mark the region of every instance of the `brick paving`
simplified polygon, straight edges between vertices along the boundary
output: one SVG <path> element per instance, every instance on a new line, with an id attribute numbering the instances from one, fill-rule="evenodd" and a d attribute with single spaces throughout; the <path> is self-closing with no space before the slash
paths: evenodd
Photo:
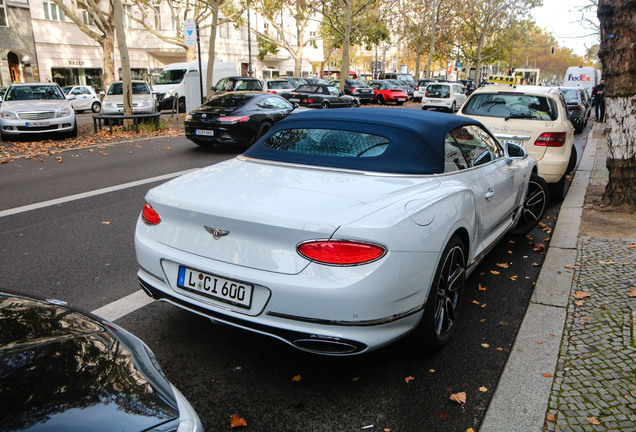
<path id="1" fill-rule="evenodd" d="M 578 252 L 573 279 L 572 291 L 567 310 L 567 319 L 543 431 L 636 431 L 636 346 L 634 322 L 636 318 L 636 297 L 632 297 L 636 288 L 636 238 L 619 239 L 592 237 L 581 237 L 578 241 Z"/>

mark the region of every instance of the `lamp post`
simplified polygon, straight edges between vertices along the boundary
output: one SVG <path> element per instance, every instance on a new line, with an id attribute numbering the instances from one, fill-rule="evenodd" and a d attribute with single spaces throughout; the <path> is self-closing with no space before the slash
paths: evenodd
<path id="1" fill-rule="evenodd" d="M 248 7 L 247 12 L 248 34 L 248 77 L 252 77 L 253 73 L 252 66 L 251 42 L 251 30 L 250 15 L 250 11 Z"/>

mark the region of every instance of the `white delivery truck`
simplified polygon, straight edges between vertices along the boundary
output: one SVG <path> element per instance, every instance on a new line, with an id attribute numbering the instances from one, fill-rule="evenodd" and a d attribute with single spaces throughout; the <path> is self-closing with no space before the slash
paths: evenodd
<path id="1" fill-rule="evenodd" d="M 186 105 L 185 100 L 186 90 L 185 92 L 184 76 L 189 72 L 194 71 L 198 72 L 199 68 L 198 61 L 187 63 L 174 63 L 166 65 L 153 84 L 153 90 L 160 110 L 172 108 L 175 100 L 175 94 L 179 97 L 178 107 L 180 112 L 185 112 Z M 222 78 L 237 75 L 236 65 L 231 62 L 217 62 L 214 64 L 213 79 L 215 82 Z M 207 62 L 202 62 L 202 80 L 204 97 L 206 92 L 206 84 Z"/>
<path id="2" fill-rule="evenodd" d="M 599 84 L 601 78 L 601 74 L 599 70 L 593 67 L 574 66 L 568 68 L 564 78 L 562 86 L 565 87 L 580 87 L 588 89 L 588 94 L 591 95 L 594 87 Z"/>

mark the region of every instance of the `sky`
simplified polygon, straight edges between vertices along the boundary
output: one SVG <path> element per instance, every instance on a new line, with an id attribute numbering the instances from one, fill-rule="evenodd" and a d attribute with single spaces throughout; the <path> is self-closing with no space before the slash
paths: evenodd
<path id="1" fill-rule="evenodd" d="M 539 26 L 547 30 L 555 36 L 558 41 L 559 46 L 564 46 L 573 50 L 575 54 L 585 55 L 586 51 L 585 45 L 589 47 L 598 42 L 596 37 L 579 38 L 582 36 L 590 34 L 592 31 L 584 27 L 582 23 L 576 22 L 581 18 L 581 14 L 576 8 L 590 3 L 590 0 L 543 0 L 544 5 L 531 11 L 532 15 Z M 598 22 L 595 12 L 587 16 Z"/>

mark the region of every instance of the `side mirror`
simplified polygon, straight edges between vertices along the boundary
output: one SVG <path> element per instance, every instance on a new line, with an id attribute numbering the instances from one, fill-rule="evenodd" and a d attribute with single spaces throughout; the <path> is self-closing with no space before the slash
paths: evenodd
<path id="1" fill-rule="evenodd" d="M 99 92 L 100 96 L 105 96 L 105 92 L 103 90 Z"/>
<path id="2" fill-rule="evenodd" d="M 516 159 L 526 159 L 528 156 L 528 154 L 524 147 L 520 145 L 514 143 L 506 142 L 504 145 L 504 150 L 505 156 L 509 163 Z"/>
<path id="3" fill-rule="evenodd" d="M 74 95 L 68 95 L 67 98 L 67 100 L 71 101 L 72 100 L 76 100 L 76 96 Z"/>

